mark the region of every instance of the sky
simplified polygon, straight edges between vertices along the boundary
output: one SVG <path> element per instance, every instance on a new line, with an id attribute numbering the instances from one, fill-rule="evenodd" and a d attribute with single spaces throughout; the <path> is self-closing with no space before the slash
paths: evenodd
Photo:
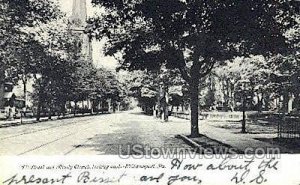
<path id="1" fill-rule="evenodd" d="M 114 57 L 104 56 L 103 52 L 102 52 L 105 41 L 103 40 L 101 41 L 94 41 L 92 42 L 93 50 L 93 57 L 94 63 L 96 67 L 104 67 L 108 69 L 115 69 L 117 65 L 117 62 Z M 59 0 L 60 6 L 61 4 L 61 9 L 62 11 L 67 13 L 67 15 L 71 15 L 72 11 L 73 0 Z M 87 8 L 88 16 L 90 17 L 92 16 L 100 10 L 91 6 L 91 0 L 87 0 Z"/>

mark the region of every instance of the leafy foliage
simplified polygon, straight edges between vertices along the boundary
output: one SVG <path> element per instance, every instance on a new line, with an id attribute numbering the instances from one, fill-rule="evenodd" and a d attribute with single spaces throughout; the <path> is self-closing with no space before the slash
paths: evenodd
<path id="1" fill-rule="evenodd" d="M 191 98 L 192 100 L 192 135 L 198 135 L 198 96 L 200 79 L 210 73 L 216 63 L 239 55 L 262 54 L 268 55 L 272 53 L 285 52 L 288 47 L 285 41 L 283 34 L 289 27 L 293 26 L 295 21 L 290 19 L 293 6 L 286 1 L 274 0 L 259 1 L 255 0 L 243 1 L 232 1 L 228 0 L 218 1 L 186 0 L 187 1 L 175 0 L 113 0 L 109 1 L 103 0 L 93 0 L 92 2 L 105 8 L 108 13 L 100 17 L 96 17 L 90 20 L 90 34 L 98 39 L 105 37 L 109 39 L 106 48 L 106 55 L 113 55 L 120 52 L 122 55 L 120 62 L 122 68 L 132 70 L 141 69 L 158 70 L 162 64 L 169 68 L 178 69 L 184 79 L 189 85 Z"/>
<path id="2" fill-rule="evenodd" d="M 2 71 L 6 71 L 8 77 L 13 78 L 18 78 L 17 74 L 26 74 L 30 71 L 32 66 L 30 61 L 36 59 L 38 60 L 36 56 L 43 57 L 43 47 L 34 39 L 34 35 L 25 31 L 25 29 L 32 28 L 40 24 L 46 23 L 59 17 L 61 14 L 56 4 L 51 1 L 23 0 L 25 1 L 13 0 L 2 0 L 0 4 L 0 56 L 0 60 Z M 6 77 L 3 75 L 2 80 Z"/>

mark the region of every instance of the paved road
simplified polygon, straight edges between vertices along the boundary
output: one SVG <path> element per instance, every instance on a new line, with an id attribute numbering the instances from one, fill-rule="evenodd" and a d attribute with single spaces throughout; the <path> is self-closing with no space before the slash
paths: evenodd
<path id="1" fill-rule="evenodd" d="M 185 126 L 183 122 L 171 121 L 168 123 L 163 123 L 150 116 L 146 116 L 136 111 L 95 116 L 52 121 L 48 122 L 43 122 L 30 125 L 24 125 L 16 127 L 0 128 L 0 155 L 92 155 L 110 154 L 115 155 L 120 153 L 125 154 L 140 154 L 139 152 L 146 154 L 145 148 L 147 147 L 156 148 L 154 147 L 167 148 L 188 149 L 191 148 L 181 140 L 174 137 L 177 134 L 188 134 L 189 130 L 189 125 Z M 132 150 L 135 144 L 137 150 Z M 142 151 L 141 145 L 144 146 Z"/>

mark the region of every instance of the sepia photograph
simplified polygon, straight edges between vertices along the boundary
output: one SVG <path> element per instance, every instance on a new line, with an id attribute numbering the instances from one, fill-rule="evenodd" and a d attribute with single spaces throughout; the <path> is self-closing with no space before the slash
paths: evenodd
<path id="1" fill-rule="evenodd" d="M 292 0 L 226 0 L 222 1 L 216 0 L 207 1 L 201 0 L 1 0 L 0 7 L 0 156 L 90 156 L 99 155 L 130 156 L 162 156 L 194 154 L 300 154 L 300 1 Z"/>
<path id="2" fill-rule="evenodd" d="M 201 184 L 210 185 L 220 184 L 237 185 L 255 184 L 272 185 L 279 184 L 300 185 L 300 0 L 0 0 L 0 185 L 44 184 L 53 185 L 115 184 L 126 185 L 197 185 Z"/>

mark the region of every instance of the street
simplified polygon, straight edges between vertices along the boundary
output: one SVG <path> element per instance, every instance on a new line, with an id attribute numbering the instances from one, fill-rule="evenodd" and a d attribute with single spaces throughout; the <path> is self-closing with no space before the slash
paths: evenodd
<path id="1" fill-rule="evenodd" d="M 189 125 L 184 126 L 185 122 L 172 121 L 165 123 L 153 118 L 152 116 L 146 116 L 137 110 L 135 111 L 125 112 L 113 114 L 108 114 L 88 117 L 74 118 L 62 120 L 58 120 L 5 128 L 0 128 L 0 155 L 98 155 L 105 154 L 110 155 L 125 154 L 134 154 L 131 145 L 138 144 L 144 146 L 162 148 L 191 148 L 181 140 L 174 137 L 177 134 L 189 134 Z"/>

